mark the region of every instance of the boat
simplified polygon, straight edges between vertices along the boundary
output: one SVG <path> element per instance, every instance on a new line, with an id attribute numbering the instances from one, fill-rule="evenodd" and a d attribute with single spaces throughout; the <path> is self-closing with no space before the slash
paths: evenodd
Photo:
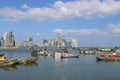
<path id="1" fill-rule="evenodd" d="M 62 53 L 64 54 L 61 54 L 61 58 L 78 58 L 79 56 L 79 54 L 69 53 L 71 54 L 66 53 Z"/>
<path id="2" fill-rule="evenodd" d="M 38 51 L 36 50 L 32 50 L 31 53 L 32 58 L 33 57 L 37 57 L 38 55 Z"/>
<path id="3" fill-rule="evenodd" d="M 112 53 L 108 54 L 100 54 L 96 56 L 97 60 L 102 61 L 120 61 L 120 54 Z"/>
<path id="4" fill-rule="evenodd" d="M 5 54 L 0 54 L 0 62 L 2 59 L 2 61 L 6 59 Z"/>
<path id="5" fill-rule="evenodd" d="M 47 52 L 43 50 L 44 51 L 40 51 L 39 50 L 38 55 L 44 56 L 48 56 L 49 55 L 48 52 Z"/>
<path id="6" fill-rule="evenodd" d="M 36 54 L 43 56 L 48 56 L 50 54 L 45 50 L 47 49 L 42 49 L 37 51 L 39 52 Z"/>
<path id="7" fill-rule="evenodd" d="M 15 59 L 6 59 L 5 54 L 0 54 L 0 67 L 2 67 L 13 66 L 15 63 Z"/>
<path id="8" fill-rule="evenodd" d="M 54 54 L 55 57 L 60 58 L 78 58 L 79 56 L 79 54 L 77 53 L 71 52 L 73 51 L 67 48 L 63 49 L 61 49 L 56 51 Z"/>
<path id="9" fill-rule="evenodd" d="M 32 50 L 31 55 L 34 56 L 38 56 L 38 55 L 42 56 L 46 56 L 51 55 L 45 50 L 47 49 L 41 49 L 39 50 Z"/>
<path id="10" fill-rule="evenodd" d="M 36 62 L 38 58 L 36 57 L 29 57 L 27 58 L 17 58 L 16 61 L 17 64 L 29 64 L 36 63 Z"/>
<path id="11" fill-rule="evenodd" d="M 0 67 L 4 67 L 13 66 L 15 63 L 15 61 L 9 60 L 2 60 L 4 61 L 0 61 Z"/>

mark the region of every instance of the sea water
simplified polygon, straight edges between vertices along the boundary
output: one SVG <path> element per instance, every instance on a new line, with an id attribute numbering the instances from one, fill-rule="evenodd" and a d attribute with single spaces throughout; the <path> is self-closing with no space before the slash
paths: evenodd
<path id="1" fill-rule="evenodd" d="M 50 56 L 45 56 L 47 57 L 42 56 L 38 56 L 38 60 L 36 64 L 24 65 L 17 65 L 14 67 L 0 67 L 0 80 L 120 80 L 120 62 L 113 62 L 97 61 L 95 55 L 84 55 L 82 54 L 78 57 L 80 58 L 71 58 L 65 59 L 57 58 Z M 27 48 L 19 48 L 21 49 L 16 49 L 0 50 L 0 53 L 4 53 L 7 57 L 8 58 L 16 58 L 31 57 L 31 55 L 30 50 L 29 52 Z M 49 50 L 50 52 L 50 49 Z"/>

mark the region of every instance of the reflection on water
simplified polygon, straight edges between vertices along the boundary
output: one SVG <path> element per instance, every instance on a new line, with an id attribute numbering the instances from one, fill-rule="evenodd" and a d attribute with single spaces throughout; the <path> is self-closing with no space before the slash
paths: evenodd
<path id="1" fill-rule="evenodd" d="M 12 71 L 17 70 L 17 67 L 16 66 L 13 66 L 9 67 L 0 67 L 0 69 L 7 71 Z"/>
<path id="2" fill-rule="evenodd" d="M 20 66 L 27 67 L 32 67 L 30 68 L 40 66 L 36 63 L 32 63 L 30 64 L 21 64 L 13 66 L 7 67 L 0 67 L 1 70 L 10 71 L 11 71 L 19 70 L 20 69 L 16 67 Z"/>
<path id="3" fill-rule="evenodd" d="M 31 67 L 35 67 L 40 66 L 36 63 L 32 63 L 28 64 L 20 64 L 17 66 L 29 67 L 33 68 Z"/>
<path id="4" fill-rule="evenodd" d="M 96 60 L 96 63 L 120 63 L 120 60 Z"/>

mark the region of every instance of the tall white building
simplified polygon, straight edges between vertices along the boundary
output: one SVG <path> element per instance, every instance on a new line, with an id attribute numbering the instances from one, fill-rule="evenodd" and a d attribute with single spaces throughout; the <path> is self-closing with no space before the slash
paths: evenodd
<path id="1" fill-rule="evenodd" d="M 70 47 L 78 47 L 78 45 L 77 40 L 72 38 L 71 40 L 70 38 Z"/>
<path id="2" fill-rule="evenodd" d="M 11 47 L 15 46 L 14 34 L 13 36 L 12 32 L 5 32 L 4 37 L 4 47 Z"/>

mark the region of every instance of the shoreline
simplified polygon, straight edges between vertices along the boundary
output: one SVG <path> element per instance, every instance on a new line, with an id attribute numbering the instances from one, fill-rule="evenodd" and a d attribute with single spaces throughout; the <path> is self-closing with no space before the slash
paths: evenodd
<path id="1" fill-rule="evenodd" d="M 11 49 L 17 49 L 21 47 L 0 47 L 0 49 L 6 49 L 4 50 Z"/>

